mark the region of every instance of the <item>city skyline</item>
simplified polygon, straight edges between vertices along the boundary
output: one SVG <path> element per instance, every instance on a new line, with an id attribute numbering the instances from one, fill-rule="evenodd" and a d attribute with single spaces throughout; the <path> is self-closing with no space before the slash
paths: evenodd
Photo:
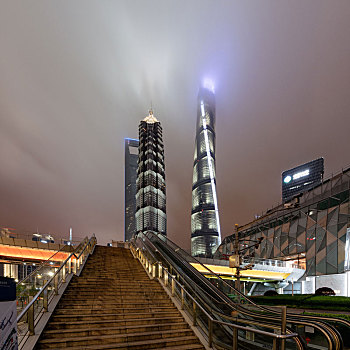
<path id="1" fill-rule="evenodd" d="M 30 6 L 23 3 L 5 2 L 0 15 L 0 42 L 2 49 L 0 64 L 0 118 L 1 122 L 0 153 L 2 168 L 0 174 L 0 226 L 69 236 L 71 226 L 76 237 L 96 233 L 100 244 L 124 238 L 124 137 L 137 138 L 137 124 L 152 100 L 155 115 L 161 120 L 164 131 L 167 187 L 168 237 L 185 248 L 190 249 L 192 171 L 198 88 L 206 77 L 214 81 L 217 109 L 216 140 L 217 190 L 222 238 L 231 234 L 235 223 L 244 224 L 281 201 L 281 172 L 320 157 L 325 159 L 325 177 L 348 165 L 350 146 L 348 140 L 350 100 L 350 75 L 348 65 L 350 58 L 349 27 L 350 5 L 347 1 L 286 3 L 271 1 L 251 3 L 196 1 L 174 3 L 151 1 L 146 4 L 140 3 L 101 1 L 97 3 L 78 1 L 70 4 L 33 2 Z"/>

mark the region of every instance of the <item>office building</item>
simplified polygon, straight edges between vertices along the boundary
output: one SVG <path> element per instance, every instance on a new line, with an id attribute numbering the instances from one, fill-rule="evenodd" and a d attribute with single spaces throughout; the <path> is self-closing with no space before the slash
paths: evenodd
<path id="1" fill-rule="evenodd" d="M 144 120 L 140 122 L 139 129 L 139 147 L 138 160 L 137 183 L 136 206 L 136 228 L 138 233 L 149 231 L 166 235 L 166 193 L 165 178 L 164 155 L 164 147 L 162 139 L 162 128 L 160 123 L 155 117 L 151 109 L 148 116 Z"/>
<path id="2" fill-rule="evenodd" d="M 125 222 L 124 241 L 130 241 L 132 237 L 136 232 L 136 220 L 135 216 L 136 212 L 136 185 L 138 162 L 138 151 L 139 141 L 135 139 L 125 138 L 124 142 L 125 148 Z"/>
<path id="3" fill-rule="evenodd" d="M 207 88 L 202 87 L 199 91 L 197 105 L 197 117 L 193 171 L 192 194 L 191 231 L 191 252 L 193 256 L 208 257 L 212 255 L 216 250 L 221 241 L 219 217 L 216 189 L 215 162 L 215 96 L 213 91 Z"/>
<path id="4" fill-rule="evenodd" d="M 245 256 L 250 257 L 253 253 L 257 259 L 275 259 L 288 261 L 306 268 L 306 273 L 298 282 L 301 293 L 310 294 L 320 287 L 331 287 L 337 295 L 350 296 L 350 209 L 349 202 L 350 180 L 350 168 L 324 180 L 314 187 L 303 192 L 297 198 L 268 210 L 264 215 L 249 223 L 239 227 L 239 237 L 243 246 L 262 237 L 263 239 L 257 250 L 253 247 L 245 251 Z M 222 258 L 233 253 L 233 247 L 234 235 L 225 238 L 215 254 L 215 258 Z M 250 240 L 245 243 L 244 239 Z"/>

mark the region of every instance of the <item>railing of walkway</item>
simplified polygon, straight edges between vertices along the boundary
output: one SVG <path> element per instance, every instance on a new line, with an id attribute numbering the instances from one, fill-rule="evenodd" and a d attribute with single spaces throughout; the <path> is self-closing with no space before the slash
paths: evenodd
<path id="1" fill-rule="evenodd" d="M 159 261 L 150 261 L 142 251 L 131 243 L 130 249 L 134 257 L 139 260 L 151 278 L 158 278 L 169 291 L 174 298 L 181 304 L 181 309 L 185 311 L 190 318 L 193 325 L 198 328 L 207 341 L 208 346 L 212 347 L 217 341 L 213 334 L 219 334 L 223 330 L 219 328 L 223 326 L 232 331 L 232 349 L 238 350 L 238 336 L 242 337 L 251 342 L 253 346 L 255 340 L 263 338 L 266 345 L 266 339 L 270 340 L 271 349 L 275 350 L 279 349 L 284 350 L 286 347 L 286 340 L 292 338 L 298 337 L 298 333 L 291 333 L 287 334 L 286 329 L 286 309 L 283 307 L 280 328 L 273 331 L 266 331 L 241 325 L 237 323 L 226 322 L 216 318 L 205 310 L 197 300 L 196 296 L 187 291 L 186 287 L 176 280 L 176 276 L 171 275 L 166 267 L 165 269 Z"/>
<path id="2" fill-rule="evenodd" d="M 66 281 L 69 275 L 74 274 L 79 275 L 85 262 L 90 254 L 92 253 L 97 242 L 94 234 L 90 239 L 86 237 L 76 250 L 69 255 L 59 266 L 51 265 L 53 266 L 50 271 L 50 274 L 45 273 L 47 269 L 47 265 L 42 265 L 41 269 L 37 269 L 35 276 L 41 273 L 42 277 L 39 279 L 43 281 L 39 289 L 36 294 L 29 297 L 29 301 L 25 308 L 21 310 L 17 318 L 18 338 L 19 347 L 20 349 L 29 337 L 35 335 L 35 329 L 42 316 L 49 311 L 49 307 L 55 296 L 59 295 L 59 289 Z"/>

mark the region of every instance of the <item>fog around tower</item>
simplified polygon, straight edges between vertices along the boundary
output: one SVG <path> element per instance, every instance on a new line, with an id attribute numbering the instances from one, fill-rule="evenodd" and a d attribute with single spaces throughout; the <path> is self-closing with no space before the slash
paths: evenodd
<path id="1" fill-rule="evenodd" d="M 208 78 L 215 85 L 216 107 L 216 162 L 218 202 L 222 236 L 230 234 L 235 223 L 243 224 L 281 200 L 281 172 L 318 157 L 324 156 L 326 175 L 349 165 L 350 60 L 350 4 L 347 0 L 298 2 L 258 1 L 245 2 L 227 1 L 79 1 L 71 2 L 11 1 L 2 3 L 0 14 L 0 161 L 0 226 L 14 227 L 21 230 L 48 232 L 69 236 L 69 228 L 73 226 L 73 237 L 96 232 L 100 243 L 122 239 L 124 234 L 124 137 L 138 138 L 138 123 L 147 115 L 152 104 L 155 117 L 162 123 L 166 168 L 168 237 L 188 249 L 190 245 L 191 188 L 198 87 Z"/>

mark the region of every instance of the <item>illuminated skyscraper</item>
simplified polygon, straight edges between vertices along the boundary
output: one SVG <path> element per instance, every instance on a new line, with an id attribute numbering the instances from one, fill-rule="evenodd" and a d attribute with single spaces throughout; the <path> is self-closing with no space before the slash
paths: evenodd
<path id="1" fill-rule="evenodd" d="M 209 256 L 213 254 L 221 242 L 220 226 L 216 190 L 215 163 L 215 98 L 214 93 L 211 89 L 205 88 L 200 88 L 198 96 L 196 133 L 194 159 L 192 195 L 191 230 L 191 252 L 193 256 Z"/>
<path id="2" fill-rule="evenodd" d="M 132 237 L 136 232 L 136 222 L 135 218 L 136 208 L 136 185 L 138 162 L 138 151 L 139 141 L 134 139 L 125 138 L 125 192 L 125 217 L 124 221 L 125 226 L 124 239 L 126 241 L 130 241 Z"/>
<path id="3" fill-rule="evenodd" d="M 139 129 L 139 147 L 138 162 L 137 183 L 136 206 L 136 223 L 137 233 L 149 231 L 160 233 L 166 236 L 166 197 L 165 180 L 164 157 L 164 146 L 162 140 L 162 128 L 160 122 L 154 117 L 152 109 L 146 118 L 140 122 Z"/>

